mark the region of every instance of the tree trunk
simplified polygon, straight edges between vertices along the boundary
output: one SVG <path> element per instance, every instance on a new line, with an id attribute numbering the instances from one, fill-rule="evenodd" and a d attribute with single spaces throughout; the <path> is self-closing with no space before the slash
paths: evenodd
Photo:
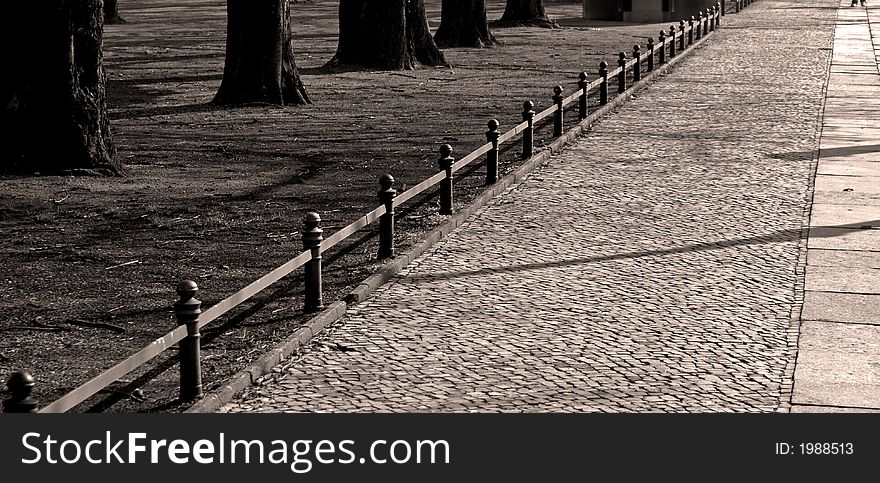
<path id="1" fill-rule="evenodd" d="M 469 47 L 478 48 L 499 45 L 499 43 L 488 29 L 486 9 L 486 0 L 443 0 L 441 12 L 441 22 L 434 36 L 434 40 L 440 48 L 462 47 Z"/>
<path id="2" fill-rule="evenodd" d="M 0 32 L 0 43 L 4 48 L 4 73 L 0 78 L 0 171 L 11 173 L 72 174 L 120 174 L 121 166 L 113 159 L 115 152 L 111 139 L 107 114 L 102 49 L 103 13 L 102 0 L 42 0 L 8 2 L 4 7 L 10 20 Z"/>
<path id="3" fill-rule="evenodd" d="M 448 66 L 446 60 L 432 38 L 428 27 L 424 4 L 424 0 L 340 0 L 339 15 L 340 26 L 339 41 L 336 54 L 327 65 L 331 67 L 346 66 L 361 66 L 389 70 L 413 69 L 421 65 L 430 66 Z"/>
<path id="4" fill-rule="evenodd" d="M 535 26 L 549 28 L 554 28 L 559 27 L 557 23 L 547 17 L 542 0 L 507 0 L 504 13 L 500 19 L 492 23 L 492 27 Z"/>
<path id="5" fill-rule="evenodd" d="M 289 4 L 287 0 L 227 0 L 228 19 L 225 68 L 221 85 L 214 99 L 214 103 L 224 105 L 256 103 L 268 103 L 278 105 L 306 104 L 311 103 L 296 68 L 293 51 Z"/>
<path id="6" fill-rule="evenodd" d="M 118 9 L 118 0 L 104 0 L 104 24 L 116 24 L 127 23 L 119 14 Z"/>

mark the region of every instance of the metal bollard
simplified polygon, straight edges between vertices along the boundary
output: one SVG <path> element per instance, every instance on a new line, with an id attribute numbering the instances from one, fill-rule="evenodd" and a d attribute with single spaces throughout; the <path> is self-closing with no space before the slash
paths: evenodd
<path id="1" fill-rule="evenodd" d="M 302 241 L 304 250 L 311 250 L 311 258 L 304 266 L 304 312 L 315 312 L 324 309 L 322 297 L 322 258 L 320 250 L 320 246 L 323 239 L 323 231 L 320 227 L 321 218 L 317 212 L 308 212 L 303 219 Z"/>
<path id="2" fill-rule="evenodd" d="M 554 112 L 554 137 L 558 137 L 562 135 L 563 129 L 563 118 L 564 114 L 563 107 L 563 102 L 564 98 L 562 94 L 564 89 L 558 85 L 553 88 L 553 94 L 552 99 L 557 108 Z"/>
<path id="3" fill-rule="evenodd" d="M 492 143 L 492 149 L 487 153 L 486 162 L 486 177 L 485 184 L 488 185 L 494 184 L 498 179 L 499 157 L 498 144 L 498 140 L 500 136 L 499 123 L 497 120 L 493 119 L 487 122 L 488 130 L 486 136 L 487 142 Z"/>
<path id="4" fill-rule="evenodd" d="M 180 400 L 187 401 L 201 397 L 203 393 L 200 362 L 200 335 L 198 325 L 198 320 L 200 313 L 201 301 L 195 298 L 198 288 L 195 282 L 188 280 L 184 280 L 177 285 L 176 292 L 180 298 L 173 306 L 175 317 L 178 325 L 186 325 L 188 335 L 179 342 L 180 356 Z"/>
<path id="5" fill-rule="evenodd" d="M 736 0 L 735 3 L 735 13 L 739 13 L 741 9 L 740 3 L 741 5 L 741 0 Z"/>
<path id="6" fill-rule="evenodd" d="M 647 71 L 650 72 L 654 70 L 654 61 L 655 47 L 653 37 L 648 37 L 647 42 L 648 52 L 649 50 L 647 61 Z"/>
<path id="7" fill-rule="evenodd" d="M 689 46 L 693 44 L 694 40 L 694 31 L 695 17 L 691 16 L 688 22 L 688 37 L 687 42 Z"/>
<path id="8" fill-rule="evenodd" d="M 635 61 L 633 68 L 633 83 L 638 82 L 641 78 L 641 64 L 640 45 L 633 45 L 633 58 Z"/>
<path id="9" fill-rule="evenodd" d="M 718 5 L 720 9 L 720 15 L 722 16 L 726 15 L 726 4 L 725 0 L 720 0 L 722 1 L 718 2 Z"/>
<path id="10" fill-rule="evenodd" d="M 440 209 L 439 214 L 444 215 L 451 215 L 453 212 L 453 179 L 452 166 L 454 163 L 454 158 L 451 156 L 452 148 L 449 144 L 445 144 L 440 147 L 440 156 L 438 163 L 441 169 L 445 170 L 446 176 L 440 184 Z"/>
<path id="11" fill-rule="evenodd" d="M 709 11 L 708 8 L 705 14 L 705 21 L 703 24 L 703 37 L 708 36 L 709 32 L 708 25 L 709 27 Z"/>
<path id="12" fill-rule="evenodd" d="M 715 21 L 716 28 L 720 27 L 721 20 L 721 16 L 725 15 L 724 14 L 724 8 L 722 4 L 722 2 L 716 2 L 715 8 L 717 13 Z"/>
<path id="13" fill-rule="evenodd" d="M 669 55 L 670 61 L 676 54 L 676 30 L 674 25 L 671 25 L 669 29 L 669 38 L 670 42 L 669 49 Z"/>
<path id="14" fill-rule="evenodd" d="M 710 7 L 709 10 L 709 31 L 712 32 L 715 30 L 715 7 Z"/>
<path id="15" fill-rule="evenodd" d="M 386 212 L 380 217 L 379 224 L 379 248 L 377 258 L 382 259 L 390 258 L 394 257 L 394 239 L 395 221 L 394 200 L 397 195 L 397 191 L 393 188 L 394 178 L 389 174 L 384 174 L 379 177 L 380 190 L 378 192 L 378 198 L 384 204 Z"/>
<path id="16" fill-rule="evenodd" d="M 618 74 L 618 92 L 623 93 L 626 89 L 626 56 L 625 52 L 620 52 L 619 55 L 618 64 L 620 71 Z"/>
<path id="17" fill-rule="evenodd" d="M 665 40 L 666 34 L 664 30 L 661 30 L 658 37 L 660 46 L 659 53 L 659 65 L 662 65 L 666 63 L 665 56 L 666 51 L 665 44 Z"/>
<path id="18" fill-rule="evenodd" d="M 579 119 L 582 120 L 586 118 L 588 114 L 588 96 L 587 98 L 589 82 L 587 81 L 587 77 L 588 77 L 586 72 L 581 72 L 579 75 L 578 86 L 580 91 L 579 102 Z"/>
<path id="19" fill-rule="evenodd" d="M 10 393 L 10 397 L 3 401 L 3 413 L 37 413 L 38 402 L 30 396 L 35 385 L 35 381 L 32 375 L 26 372 L 13 372 L 7 382 L 7 386 Z"/>
<path id="20" fill-rule="evenodd" d="M 530 101 L 525 101 L 523 105 L 522 119 L 528 123 L 526 128 L 523 132 L 523 149 L 521 157 L 523 159 L 529 159 L 533 154 L 533 120 L 535 113 L 533 109 L 535 105 Z"/>
<path id="21" fill-rule="evenodd" d="M 601 79 L 599 88 L 600 100 L 600 105 L 604 105 L 607 104 L 608 98 L 608 79 L 607 81 L 608 74 L 607 63 L 604 61 L 600 61 L 598 73 Z"/>
<path id="22" fill-rule="evenodd" d="M 696 26 L 694 32 L 695 36 L 695 40 L 698 40 L 702 38 L 702 34 L 703 12 L 699 11 L 695 19 L 696 21 Z"/>
<path id="23" fill-rule="evenodd" d="M 684 51 L 686 47 L 686 28 L 684 19 L 681 19 L 679 25 L 679 51 Z"/>

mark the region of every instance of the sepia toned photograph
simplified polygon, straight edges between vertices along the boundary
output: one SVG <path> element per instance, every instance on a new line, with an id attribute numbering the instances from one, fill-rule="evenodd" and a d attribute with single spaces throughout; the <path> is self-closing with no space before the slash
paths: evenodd
<path id="1" fill-rule="evenodd" d="M 43 0 L 10 2 L 2 35 L 4 75 L 0 76 L 0 395 L 3 413 L 870 413 L 880 411 L 880 73 L 880 5 L 851 0 Z M 809 451 L 797 441 L 780 440 L 766 452 Z"/>

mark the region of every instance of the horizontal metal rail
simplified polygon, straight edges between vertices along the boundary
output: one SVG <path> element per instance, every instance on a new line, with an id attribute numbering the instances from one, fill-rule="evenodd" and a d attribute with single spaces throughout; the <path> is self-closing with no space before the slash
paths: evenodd
<path id="1" fill-rule="evenodd" d="M 117 380 L 152 359 L 184 338 L 187 334 L 187 329 L 184 325 L 153 341 L 152 343 L 131 356 L 55 401 L 39 410 L 40 413 L 63 413 L 79 404 Z"/>

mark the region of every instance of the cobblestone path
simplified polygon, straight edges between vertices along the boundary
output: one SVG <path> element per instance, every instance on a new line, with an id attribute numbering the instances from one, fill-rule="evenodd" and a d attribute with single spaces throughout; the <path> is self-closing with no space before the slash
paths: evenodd
<path id="1" fill-rule="evenodd" d="M 725 15 L 723 27 L 704 47 L 526 180 L 496 200 L 359 306 L 303 352 L 221 411 L 380 411 L 446 411 L 765 412 L 788 411 L 797 339 L 797 316 L 803 299 L 802 236 L 811 195 L 817 137 L 838 1 L 809 0 L 801 2 L 758 1 L 740 14 Z"/>

